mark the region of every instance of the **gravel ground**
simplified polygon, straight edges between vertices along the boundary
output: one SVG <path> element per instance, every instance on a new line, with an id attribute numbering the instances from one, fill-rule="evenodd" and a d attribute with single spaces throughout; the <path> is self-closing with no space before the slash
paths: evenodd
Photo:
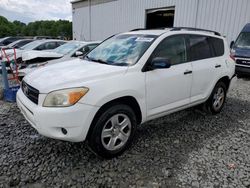
<path id="1" fill-rule="evenodd" d="M 0 102 L 0 187 L 16 186 L 21 187 L 172 187 L 225 187 L 250 188 L 250 80 L 244 80 L 240 79 L 228 96 L 228 100 L 222 113 L 216 116 L 208 115 L 193 109 L 182 111 L 166 117 L 149 122 L 139 127 L 132 147 L 120 157 L 110 160 L 103 160 L 90 153 L 84 143 L 70 143 L 51 139 L 41 136 L 28 124 L 20 113 L 15 104 Z"/>

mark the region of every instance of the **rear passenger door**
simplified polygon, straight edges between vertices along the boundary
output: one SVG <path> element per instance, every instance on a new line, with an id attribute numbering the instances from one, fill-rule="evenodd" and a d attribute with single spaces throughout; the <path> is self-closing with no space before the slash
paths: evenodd
<path id="1" fill-rule="evenodd" d="M 190 35 L 188 36 L 189 44 L 188 51 L 189 57 L 189 61 L 192 62 L 193 74 L 193 79 L 191 93 L 191 103 L 198 102 L 198 101 L 206 99 L 210 94 L 215 84 L 219 78 L 219 72 L 222 65 L 221 66 L 221 61 L 219 61 L 215 54 L 214 47 L 211 38 L 212 37 L 200 35 Z"/>

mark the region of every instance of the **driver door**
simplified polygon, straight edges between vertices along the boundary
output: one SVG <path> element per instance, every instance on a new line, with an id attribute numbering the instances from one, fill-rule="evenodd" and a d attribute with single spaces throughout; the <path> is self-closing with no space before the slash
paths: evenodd
<path id="1" fill-rule="evenodd" d="M 146 72 L 146 89 L 147 111 L 147 115 L 149 119 L 158 116 L 172 110 L 180 108 L 190 104 L 190 97 L 192 81 L 192 67 L 191 63 L 187 61 L 187 52 L 186 39 L 185 35 L 177 35 L 165 38 L 157 47 L 151 56 L 148 63 L 150 63 L 154 58 L 159 57 L 163 57 L 169 59 L 172 67 L 165 69 L 157 69 Z"/>

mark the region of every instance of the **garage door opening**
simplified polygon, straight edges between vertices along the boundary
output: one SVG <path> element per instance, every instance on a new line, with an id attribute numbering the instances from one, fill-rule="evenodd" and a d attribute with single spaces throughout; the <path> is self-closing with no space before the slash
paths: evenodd
<path id="1" fill-rule="evenodd" d="M 174 7 L 170 8 L 164 8 L 160 9 L 148 10 L 146 12 L 146 27 L 147 29 L 164 28 L 173 27 L 174 25 L 174 19 L 175 11 Z"/>

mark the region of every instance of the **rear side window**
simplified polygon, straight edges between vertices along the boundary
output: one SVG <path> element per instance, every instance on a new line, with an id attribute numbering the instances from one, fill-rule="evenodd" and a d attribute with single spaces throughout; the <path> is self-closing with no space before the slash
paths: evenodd
<path id="1" fill-rule="evenodd" d="M 190 61 L 195 61 L 204 59 L 211 58 L 213 57 L 213 53 L 210 47 L 208 38 L 210 37 L 198 35 L 190 35 L 189 38 L 190 44 L 189 42 L 190 47 L 189 52 L 190 57 Z"/>
<path id="2" fill-rule="evenodd" d="M 211 37 L 210 36 L 209 41 L 213 49 L 214 55 L 213 53 L 214 57 L 224 56 L 222 55 L 224 55 L 225 48 L 224 47 L 224 42 L 223 40 L 218 38 Z"/>
<path id="3" fill-rule="evenodd" d="M 45 50 L 45 44 L 43 44 L 39 45 L 39 46 L 34 49 L 36 50 Z"/>
<path id="4" fill-rule="evenodd" d="M 67 42 L 62 41 L 61 42 L 57 42 L 57 45 L 60 46 L 66 43 Z"/>
<path id="5" fill-rule="evenodd" d="M 54 49 L 59 46 L 57 44 L 56 42 L 49 42 L 45 44 L 45 48 L 46 50 L 53 49 Z"/>

